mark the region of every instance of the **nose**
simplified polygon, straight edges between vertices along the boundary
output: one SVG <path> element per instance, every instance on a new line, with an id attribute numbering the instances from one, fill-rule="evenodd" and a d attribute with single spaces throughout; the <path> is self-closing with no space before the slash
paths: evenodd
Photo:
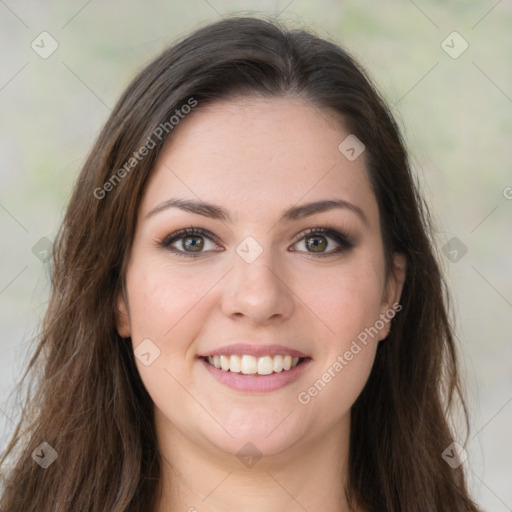
<path id="1" fill-rule="evenodd" d="M 290 318 L 295 306 L 294 294 L 284 269 L 272 262 L 270 251 L 264 251 L 255 261 L 248 263 L 235 252 L 234 257 L 233 268 L 224 281 L 224 287 L 222 297 L 222 310 L 225 315 L 231 317 L 247 317 L 253 324 L 264 325 L 271 321 L 280 321 Z"/>

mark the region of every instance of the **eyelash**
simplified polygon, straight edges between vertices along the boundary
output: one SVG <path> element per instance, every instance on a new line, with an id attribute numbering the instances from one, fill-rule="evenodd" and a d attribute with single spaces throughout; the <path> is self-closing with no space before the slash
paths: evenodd
<path id="1" fill-rule="evenodd" d="M 299 234 L 297 239 L 294 243 L 294 246 L 304 238 L 311 235 L 320 235 L 333 240 L 340 245 L 339 247 L 326 253 L 318 253 L 308 252 L 307 254 L 321 258 L 333 256 L 342 253 L 351 249 L 356 245 L 350 240 L 349 236 L 331 227 L 316 226 L 308 229 Z M 196 228 L 192 227 L 179 230 L 165 237 L 158 245 L 165 248 L 180 256 L 195 258 L 205 254 L 206 251 L 199 252 L 194 254 L 171 247 L 171 244 L 181 239 L 191 236 L 202 236 L 216 242 L 216 237 L 209 232 L 201 228 Z"/>

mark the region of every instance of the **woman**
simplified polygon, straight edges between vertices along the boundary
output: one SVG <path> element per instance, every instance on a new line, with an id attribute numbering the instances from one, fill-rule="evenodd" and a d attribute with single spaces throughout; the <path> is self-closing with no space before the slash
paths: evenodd
<path id="1" fill-rule="evenodd" d="M 203 511 L 252 510 L 392 512 L 478 511 L 465 488 L 463 439 L 449 428 L 447 417 L 454 398 L 459 397 L 466 422 L 467 415 L 459 384 L 454 338 L 447 311 L 446 288 L 432 249 L 428 212 L 412 179 L 403 142 L 390 112 L 361 68 L 339 47 L 303 31 L 291 31 L 257 18 L 232 18 L 204 27 L 164 52 L 134 79 L 113 111 L 81 171 L 55 245 L 51 300 L 30 369 L 44 368 L 42 379 L 2 460 L 13 465 L 5 480 L 1 506 L 5 511 Z"/>

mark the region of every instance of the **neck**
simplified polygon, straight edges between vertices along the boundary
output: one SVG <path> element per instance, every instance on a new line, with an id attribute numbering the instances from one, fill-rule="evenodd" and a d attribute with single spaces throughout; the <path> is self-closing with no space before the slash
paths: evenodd
<path id="1" fill-rule="evenodd" d="M 341 424 L 334 427 L 319 439 L 304 439 L 281 453 L 265 456 L 259 459 L 242 458 L 205 446 L 200 446 L 169 423 L 167 419 L 156 413 L 155 417 L 162 461 L 162 475 L 157 512 L 230 512 L 237 509 L 246 512 L 276 512 L 284 510 L 288 512 L 300 512 L 318 510 L 329 512 L 349 512 L 344 491 L 347 476 L 350 417 L 344 418 Z"/>

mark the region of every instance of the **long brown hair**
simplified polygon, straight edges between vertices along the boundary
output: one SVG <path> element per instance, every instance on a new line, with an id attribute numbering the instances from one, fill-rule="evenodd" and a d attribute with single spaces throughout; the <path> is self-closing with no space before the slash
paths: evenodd
<path id="1" fill-rule="evenodd" d="M 479 510 L 467 493 L 463 465 L 452 468 L 441 455 L 454 440 L 447 418 L 456 396 L 467 428 L 467 411 L 460 388 L 453 330 L 449 315 L 449 295 L 432 246 L 432 227 L 428 212 L 412 176 L 402 138 L 390 112 L 365 71 L 340 47 L 303 30 L 290 30 L 273 22 L 251 17 L 231 17 L 198 30 L 165 51 L 136 76 L 115 107 L 79 175 L 55 243 L 51 297 L 28 371 L 39 379 L 1 462 L 13 461 L 12 469 L 5 473 L 0 508 L 10 512 L 90 511 L 99 512 L 154 510 L 161 466 L 155 432 L 152 402 L 138 375 L 130 340 L 122 339 L 115 329 L 115 299 L 123 285 L 126 258 L 131 248 L 139 202 L 146 182 L 168 137 L 172 137 L 171 115 L 193 100 L 199 105 L 240 95 L 298 95 L 320 110 L 336 111 L 347 126 L 365 145 L 371 184 L 378 202 L 387 264 L 395 251 L 406 255 L 407 275 L 401 298 L 402 309 L 385 341 L 380 343 L 370 378 L 352 409 L 348 486 L 346 492 L 350 502 L 378 512 L 450 512 Z M 33 461 L 32 453 L 45 441 L 59 457 L 45 470 Z M 150 139 L 155 143 L 143 158 L 136 157 Z M 155 129 L 166 122 L 166 130 L 155 138 Z"/>

